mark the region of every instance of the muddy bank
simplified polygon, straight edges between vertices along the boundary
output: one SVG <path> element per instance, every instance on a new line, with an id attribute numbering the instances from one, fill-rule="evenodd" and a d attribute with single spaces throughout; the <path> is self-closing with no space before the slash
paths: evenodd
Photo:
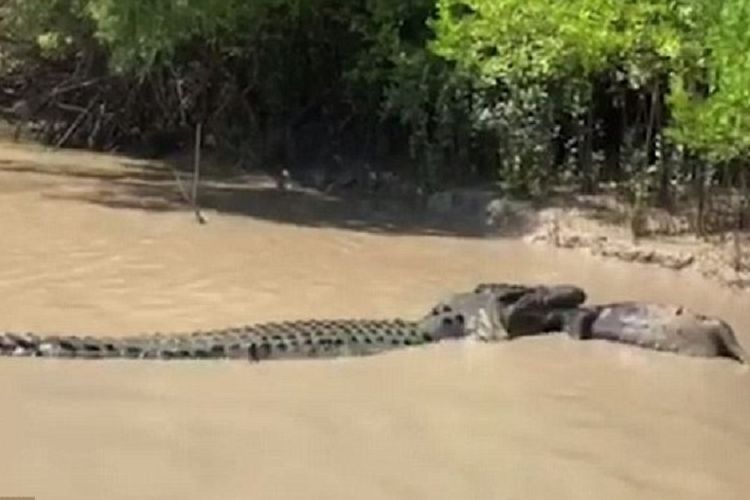
<path id="1" fill-rule="evenodd" d="M 682 272 L 694 273 L 736 290 L 750 289 L 750 234 L 740 233 L 704 240 L 688 234 L 687 221 L 684 217 L 673 216 L 657 210 L 647 211 L 643 223 L 648 236 L 634 239 L 628 223 L 628 208 L 615 200 L 613 195 L 585 196 L 567 196 L 538 202 L 522 201 L 503 196 L 499 189 L 450 189 L 433 195 L 426 202 L 427 210 L 435 214 L 463 214 L 467 217 L 482 220 L 487 236 L 504 238 L 515 237 L 531 243 L 578 251 L 595 257 L 625 262 L 651 265 Z M 665 232 L 678 232 L 682 234 L 667 236 Z"/>
<path id="2" fill-rule="evenodd" d="M 744 290 L 750 288 L 750 239 L 747 234 L 739 235 L 739 244 L 730 237 L 726 240 L 713 242 L 705 241 L 692 236 L 653 236 L 634 240 L 628 229 L 602 219 L 595 210 L 575 207 L 541 209 L 537 214 L 538 225 L 524 237 L 526 241 L 581 251 L 597 257 L 616 259 L 620 261 L 653 265 L 674 270 L 695 273 L 733 289 Z"/>

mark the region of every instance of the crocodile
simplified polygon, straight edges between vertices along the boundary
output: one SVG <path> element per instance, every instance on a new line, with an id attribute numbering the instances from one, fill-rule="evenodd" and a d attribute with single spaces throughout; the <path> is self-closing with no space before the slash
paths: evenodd
<path id="1" fill-rule="evenodd" d="M 675 305 L 628 301 L 582 307 L 561 311 L 557 316 L 563 326 L 563 330 L 573 338 L 583 340 L 604 340 L 639 346 L 644 348 L 697 357 L 727 357 L 748 365 L 750 358 L 739 343 L 731 326 L 726 322 L 718 318 L 699 314 L 684 307 Z"/>
<path id="2" fill-rule="evenodd" d="M 586 294 L 582 289 L 573 285 L 534 286 L 500 283 L 483 283 L 476 286 L 474 291 L 450 295 L 436 305 L 421 321 L 434 329 L 439 328 L 438 322 L 447 322 L 448 326 L 455 329 L 457 325 L 466 330 L 466 334 L 476 339 L 486 341 L 509 340 L 523 336 L 562 331 L 563 325 L 561 311 L 575 309 L 586 301 Z"/>
<path id="3" fill-rule="evenodd" d="M 85 336 L 42 336 L 31 333 L 21 334 L 8 333 L 0 334 L 0 355 L 90 359 L 119 358 L 176 360 L 181 359 L 245 359 L 253 361 L 272 359 L 289 359 L 368 355 L 396 349 L 470 337 L 485 341 L 507 339 L 519 334 L 539 333 L 547 325 L 536 319 L 537 331 L 531 332 L 528 324 L 515 320 L 516 317 L 531 318 L 544 315 L 545 307 L 581 303 L 582 290 L 575 287 L 530 287 L 502 284 L 478 285 L 475 291 L 449 296 L 431 309 L 429 313 L 415 321 L 396 319 L 381 320 L 363 319 L 303 320 L 265 323 L 208 331 L 171 334 L 158 333 L 120 338 Z M 536 298 L 525 302 L 527 306 L 519 307 L 517 303 L 528 295 Z"/>

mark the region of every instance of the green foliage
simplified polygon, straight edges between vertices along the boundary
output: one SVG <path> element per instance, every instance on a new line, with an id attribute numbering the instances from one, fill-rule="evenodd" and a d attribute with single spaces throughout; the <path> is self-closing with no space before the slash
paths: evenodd
<path id="1" fill-rule="evenodd" d="M 702 61 L 705 76 L 682 72 L 674 74 L 671 101 L 676 123 L 670 132 L 672 136 L 681 143 L 715 161 L 726 161 L 740 157 L 746 157 L 750 152 L 750 29 L 750 4 L 742 0 L 724 0 L 707 28 L 706 45 L 708 55 Z M 696 83 L 703 83 L 708 87 L 704 93 L 696 91 Z"/>
<path id="2" fill-rule="evenodd" d="M 40 0 L 32 2 L 21 0 L 10 0 L 6 8 L 8 13 L 2 19 L 2 29 L 13 38 L 37 44 L 42 51 L 52 57 L 75 48 L 76 43 L 89 35 L 94 27 L 89 23 L 85 12 L 87 0 Z"/>
<path id="3" fill-rule="evenodd" d="M 623 70 L 634 87 L 642 86 L 651 78 L 670 67 L 675 61 L 695 47 L 695 28 L 707 11 L 702 0 L 638 0 L 625 2 L 614 0 L 573 0 L 565 2 L 549 2 L 541 0 L 438 0 L 439 16 L 435 23 L 438 38 L 432 46 L 437 53 L 478 74 L 486 82 L 493 84 L 499 80 L 526 82 L 530 80 L 542 81 L 552 79 L 585 79 L 604 71 Z"/>
<path id="4" fill-rule="evenodd" d="M 250 2 L 239 0 L 186 0 L 159 2 L 148 0 L 40 0 L 32 2 L 21 0 L 12 0 L 11 11 L 13 15 L 15 32 L 20 38 L 36 39 L 49 46 L 51 41 L 62 39 L 70 41 L 85 36 L 93 36 L 110 49 L 113 67 L 119 70 L 135 70 L 146 71 L 159 60 L 168 60 L 180 46 L 194 39 L 209 41 L 221 36 L 236 36 L 241 34 L 268 10 L 281 6 L 286 7 L 291 19 L 309 3 L 290 0 L 257 0 Z"/>
<path id="5" fill-rule="evenodd" d="M 356 19 L 355 26 L 363 41 L 363 52 L 356 58 L 354 68 L 347 74 L 353 90 L 380 111 L 379 116 L 382 121 L 399 123 L 407 135 L 408 153 L 414 167 L 412 172 L 427 190 L 433 189 L 453 175 L 467 149 L 470 139 L 471 88 L 468 80 L 455 72 L 445 60 L 428 50 L 427 43 L 433 35 L 427 21 L 434 8 L 434 0 L 371 0 L 366 2 L 366 7 Z"/>
<path id="6" fill-rule="evenodd" d="M 726 160 L 747 154 L 750 140 L 750 32 L 747 28 L 750 4 L 742 0 L 635 0 L 626 2 L 614 0 L 574 0 L 563 2 L 536 0 L 438 0 L 438 17 L 433 23 L 437 36 L 431 46 L 435 53 L 455 63 L 457 69 L 472 76 L 477 84 L 490 88 L 505 85 L 522 89 L 535 85 L 552 85 L 564 90 L 554 96 L 568 95 L 563 107 L 576 116 L 580 111 L 574 100 L 583 98 L 584 109 L 589 105 L 580 90 L 600 75 L 606 74 L 636 90 L 648 94 L 667 93 L 673 125 L 669 130 L 669 138 L 714 160 Z M 671 91 L 656 84 L 666 76 L 671 83 Z M 702 96 L 695 90 L 702 85 L 709 86 L 708 96 Z M 529 120 L 539 122 L 532 114 L 525 113 Z M 646 120 L 644 127 L 655 125 Z"/>
<path id="7" fill-rule="evenodd" d="M 477 73 L 486 84 L 493 85 L 499 80 L 524 82 L 554 78 L 560 75 L 572 75 L 580 71 L 590 73 L 602 68 L 609 56 L 618 51 L 619 34 L 613 30 L 617 2 L 594 2 L 587 0 L 560 2 L 501 0 L 438 0 L 439 17 L 434 24 L 438 37 L 432 47 L 438 54 L 457 63 L 465 69 Z M 600 4 L 594 9 L 592 3 Z"/>

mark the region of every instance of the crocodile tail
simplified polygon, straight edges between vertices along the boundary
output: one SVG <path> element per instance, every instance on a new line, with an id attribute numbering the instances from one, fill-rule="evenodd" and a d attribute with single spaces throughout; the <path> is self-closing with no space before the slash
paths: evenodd
<path id="1" fill-rule="evenodd" d="M 8 332 L 0 334 L 0 355 L 27 355 L 25 354 L 38 351 L 39 341 L 37 337 L 30 334 L 25 334 L 21 335 Z"/>
<path id="2" fill-rule="evenodd" d="M 22 334 L 7 332 L 0 334 L 0 354 L 5 356 L 67 358 L 105 358 L 144 357 L 150 354 L 155 355 L 158 350 L 157 336 L 149 336 L 141 338 L 117 339 L 101 337 L 53 336 L 41 336 L 29 333 Z"/>
<path id="3" fill-rule="evenodd" d="M 255 361 L 275 359 L 311 358 L 364 355 L 436 341 L 432 332 L 423 330 L 417 323 L 401 320 L 336 320 L 330 321 L 313 320 L 261 324 L 206 332 L 200 331 L 187 333 L 163 334 L 157 333 L 119 338 L 63 336 L 41 336 L 30 334 L 0 333 L 0 355 L 60 358 L 100 359 L 111 358 L 148 359 L 241 359 Z"/>
<path id="4" fill-rule="evenodd" d="M 23 357 L 71 358 L 84 359 L 111 359 L 115 358 L 134 359 L 197 359 L 220 358 L 263 359 L 270 357 L 273 353 L 265 353 L 265 344 L 250 342 L 232 342 L 211 338 L 200 333 L 164 335 L 158 333 L 119 338 L 101 337 L 53 336 L 39 336 L 31 334 L 2 333 L 0 337 L 0 355 Z"/>

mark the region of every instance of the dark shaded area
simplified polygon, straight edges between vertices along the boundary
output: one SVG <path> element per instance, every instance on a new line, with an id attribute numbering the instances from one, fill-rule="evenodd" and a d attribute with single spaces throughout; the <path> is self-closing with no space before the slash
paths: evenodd
<path id="1" fill-rule="evenodd" d="M 122 161 L 121 164 L 138 168 L 130 171 L 114 171 L 105 172 L 101 170 L 96 172 L 76 170 L 75 168 L 61 168 L 57 170 L 49 166 L 43 167 L 30 162 L 26 162 L 15 160 L 0 159 L 0 173 L 5 172 L 28 173 L 54 176 L 78 179 L 82 179 L 102 181 L 118 181 L 135 180 L 147 182 L 156 182 L 170 179 L 169 174 L 164 169 L 153 165 L 143 164 L 137 164 L 134 162 Z"/>
<path id="2" fill-rule="evenodd" d="M 278 223 L 314 228 L 332 228 L 400 235 L 451 236 L 478 238 L 489 236 L 490 232 L 477 215 L 439 215 L 429 212 L 418 203 L 406 200 L 359 196 L 354 193 L 334 196 L 311 190 L 295 190 L 283 191 L 259 183 L 261 176 L 221 177 L 215 175 L 202 180 L 199 191 L 199 204 L 201 209 L 225 214 L 247 216 Z M 0 172 L 18 172 L 65 177 L 95 181 L 95 185 L 82 192 L 45 192 L 43 197 L 89 203 L 114 209 L 133 209 L 160 212 L 192 210 L 181 195 L 172 172 L 154 166 L 142 167 L 125 172 L 85 172 L 61 169 L 57 171 L 29 163 L 0 160 Z M 182 174 L 182 183 L 188 183 L 190 178 Z"/>

